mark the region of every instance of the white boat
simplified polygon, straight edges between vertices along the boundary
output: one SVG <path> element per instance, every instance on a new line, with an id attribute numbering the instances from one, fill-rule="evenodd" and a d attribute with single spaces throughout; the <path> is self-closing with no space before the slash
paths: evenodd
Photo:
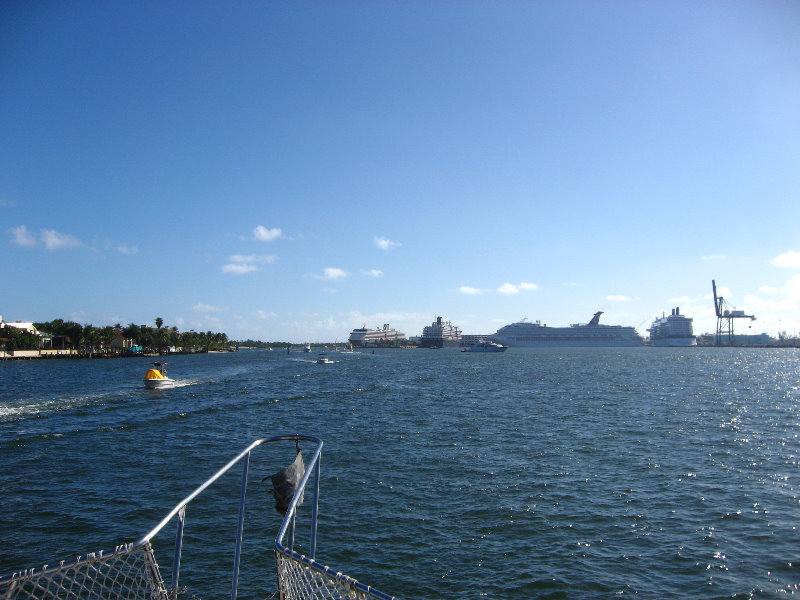
<path id="1" fill-rule="evenodd" d="M 322 354 L 319 354 L 316 360 L 317 365 L 318 364 L 330 364 L 334 362 L 327 357 L 325 353 L 320 353 Z"/>
<path id="2" fill-rule="evenodd" d="M 463 352 L 504 352 L 508 347 L 489 341 L 482 341 L 477 343 L 472 346 L 461 351 Z"/>
<path id="3" fill-rule="evenodd" d="M 365 324 L 365 327 L 353 329 L 347 341 L 354 347 L 372 347 L 377 345 L 386 346 L 397 346 L 406 342 L 406 335 L 390 327 L 389 324 L 384 324 L 382 329 L 368 329 Z"/>
<path id="4" fill-rule="evenodd" d="M 671 315 L 667 316 L 662 314 L 662 317 L 656 319 L 648 330 L 650 334 L 650 342 L 652 346 L 673 347 L 688 347 L 697 345 L 696 337 L 693 335 L 692 319 L 681 314 L 678 306 L 671 311 Z"/>
<path id="5" fill-rule="evenodd" d="M 147 389 L 161 389 L 174 387 L 175 380 L 167 377 L 166 368 L 167 363 L 161 362 L 151 363 L 153 367 L 146 372 L 144 379 L 144 384 Z"/>
<path id="6" fill-rule="evenodd" d="M 431 325 L 424 327 L 419 344 L 421 348 L 431 348 L 458 347 L 461 341 L 461 337 L 462 333 L 459 327 L 455 326 L 449 321 L 445 321 L 441 316 L 437 316 L 435 321 Z"/>
<path id="7" fill-rule="evenodd" d="M 504 326 L 491 336 L 497 342 L 509 347 L 616 347 L 641 346 L 645 340 L 636 332 L 635 327 L 612 325 L 599 325 L 599 319 L 603 312 L 598 310 L 587 324 L 574 324 L 568 327 L 549 327 L 538 321 L 534 323 L 523 321 Z"/>
<path id="8" fill-rule="evenodd" d="M 311 348 L 310 344 L 306 344 L 303 349 L 303 351 L 309 353 L 311 352 Z"/>

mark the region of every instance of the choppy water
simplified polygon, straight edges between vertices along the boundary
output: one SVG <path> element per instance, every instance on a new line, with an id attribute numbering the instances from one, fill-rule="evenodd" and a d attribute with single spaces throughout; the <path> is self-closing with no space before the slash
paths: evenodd
<path id="1" fill-rule="evenodd" d="M 185 495 L 256 437 L 303 432 L 324 439 L 318 559 L 381 590 L 405 598 L 605 598 L 635 595 L 644 598 L 768 598 L 800 593 L 800 352 L 781 349 L 512 349 L 504 354 L 466 354 L 453 350 L 379 351 L 375 354 L 330 354 L 338 363 L 316 366 L 311 355 L 261 351 L 170 357 L 170 373 L 181 385 L 163 392 L 142 389 L 146 359 L 0 363 L 0 574 L 138 539 Z M 183 584 L 205 599 L 228 594 L 238 481 L 232 477 L 229 498 L 215 492 L 188 519 Z M 264 540 L 248 548 L 240 598 L 266 598 L 274 589 L 274 559 L 268 551 L 279 521 L 265 496 L 247 522 Z M 252 474 L 255 481 L 289 463 L 291 451 Z"/>

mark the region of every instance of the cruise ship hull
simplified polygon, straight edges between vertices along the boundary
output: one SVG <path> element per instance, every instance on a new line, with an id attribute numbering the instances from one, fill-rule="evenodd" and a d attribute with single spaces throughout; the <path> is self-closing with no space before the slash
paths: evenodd
<path id="1" fill-rule="evenodd" d="M 453 348 L 460 347 L 460 339 L 431 338 L 430 338 L 420 340 L 419 346 L 422 348 Z"/>
<path id="2" fill-rule="evenodd" d="M 459 347 L 461 342 L 461 330 L 450 322 L 444 320 L 441 316 L 437 316 L 435 321 L 431 325 L 424 328 L 419 344 L 423 348 L 434 348 Z"/>
<path id="3" fill-rule="evenodd" d="M 692 319 L 681 314 L 678 306 L 671 311 L 669 316 L 665 315 L 656 319 L 648 330 L 650 334 L 650 345 L 656 347 L 688 347 L 697 345 L 696 338 L 693 334 Z"/>
<path id="4" fill-rule="evenodd" d="M 572 339 L 542 339 L 522 341 L 496 336 L 492 336 L 493 341 L 510 347 L 537 348 L 576 347 L 635 347 L 643 345 L 641 340 L 631 339 L 582 339 L 578 338 Z"/>
<path id="5" fill-rule="evenodd" d="M 651 339 L 651 346 L 658 347 L 689 347 L 696 346 L 697 342 L 695 337 L 687 338 L 684 337 L 680 338 Z"/>
<path id="6" fill-rule="evenodd" d="M 493 341 L 511 347 L 526 347 L 530 348 L 549 347 L 630 347 L 641 346 L 644 340 L 632 326 L 602 325 L 598 324 L 599 316 L 603 313 L 597 312 L 589 324 L 566 327 L 549 327 L 540 323 L 520 322 L 505 326 L 500 329 L 491 337 Z"/>

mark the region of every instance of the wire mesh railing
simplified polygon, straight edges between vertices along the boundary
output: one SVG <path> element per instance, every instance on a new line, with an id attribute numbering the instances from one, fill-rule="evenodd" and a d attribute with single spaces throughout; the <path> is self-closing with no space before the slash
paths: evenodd
<path id="1" fill-rule="evenodd" d="M 272 478 L 277 507 L 284 517 L 274 543 L 276 559 L 278 590 L 281 600 L 299 600 L 362 599 L 391 600 L 391 597 L 331 568 L 316 560 L 317 519 L 322 441 L 312 436 L 290 435 L 257 439 L 177 505 L 149 532 L 136 542 L 51 565 L 16 572 L 0 578 L 0 600 L 174 600 L 187 590 L 180 585 L 184 532 L 186 525 L 186 507 L 236 465 L 241 463 L 242 475 L 239 499 L 239 513 L 230 588 L 231 600 L 237 600 L 244 529 L 244 520 L 251 455 L 256 448 L 268 442 L 294 441 L 297 451 L 295 462 Z M 169 587 L 164 580 L 155 558 L 151 542 L 173 521 L 177 522 Z M 298 508 L 304 502 L 307 487 L 313 475 L 313 484 L 310 505 L 310 526 L 307 556 L 294 551 Z M 311 443 L 315 446 L 307 465 L 303 464 L 299 442 Z"/>

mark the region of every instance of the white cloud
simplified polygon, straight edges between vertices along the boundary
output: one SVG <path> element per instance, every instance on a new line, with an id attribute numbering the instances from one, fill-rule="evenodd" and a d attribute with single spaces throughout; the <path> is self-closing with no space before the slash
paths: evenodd
<path id="1" fill-rule="evenodd" d="M 796 307 L 796 301 L 790 298 L 779 300 L 765 300 L 753 295 L 745 295 L 744 302 L 748 308 L 744 309 L 746 314 L 754 314 L 758 317 L 758 313 L 770 311 L 778 311 L 791 310 Z"/>
<path id="2" fill-rule="evenodd" d="M 383 237 L 376 236 L 372 239 L 375 246 L 382 250 L 387 251 L 393 247 L 402 245 L 398 242 L 395 242 Z"/>
<path id="3" fill-rule="evenodd" d="M 727 256 L 723 254 L 714 254 L 710 255 L 706 255 L 701 257 L 701 260 L 705 261 L 718 260 L 723 260 L 727 258 Z"/>
<path id="4" fill-rule="evenodd" d="M 378 269 L 371 269 L 367 270 L 361 270 L 361 273 L 364 275 L 375 278 L 379 278 L 383 276 L 384 274 L 382 270 Z"/>
<path id="5" fill-rule="evenodd" d="M 123 244 L 116 247 L 116 249 L 119 253 L 127 255 L 136 255 L 139 251 L 137 247 L 133 246 L 128 246 Z"/>
<path id="6" fill-rule="evenodd" d="M 800 268 L 800 252 L 793 251 L 789 251 L 774 258 L 770 261 L 772 265 L 783 268 Z"/>
<path id="7" fill-rule="evenodd" d="M 201 312 L 223 312 L 228 309 L 222 307 L 218 307 L 200 302 L 196 302 L 192 307 L 194 311 Z"/>
<path id="8" fill-rule="evenodd" d="M 482 290 L 469 286 L 462 286 L 458 289 L 462 294 L 469 295 L 480 295 L 484 292 Z"/>
<path id="9" fill-rule="evenodd" d="M 322 275 L 312 275 L 313 278 L 324 280 L 336 280 L 344 278 L 348 276 L 347 271 L 339 268 L 328 267 L 324 269 Z"/>
<path id="10" fill-rule="evenodd" d="M 12 229 L 10 231 L 14 237 L 13 243 L 25 247 L 33 247 L 37 242 L 35 236 L 29 232 L 25 224 Z"/>
<path id="11" fill-rule="evenodd" d="M 263 255 L 251 254 L 249 255 L 233 255 L 229 257 L 229 263 L 222 267 L 223 273 L 229 273 L 238 275 L 242 275 L 260 270 L 259 264 L 267 263 L 271 264 L 277 259 L 277 255 L 269 254 Z"/>
<path id="12" fill-rule="evenodd" d="M 268 242 L 280 238 L 282 234 L 282 230 L 279 228 L 274 228 L 268 229 L 261 225 L 255 227 L 253 232 L 254 238 L 259 241 L 263 241 Z"/>
<path id="13" fill-rule="evenodd" d="M 785 289 L 790 298 L 800 301 L 800 274 L 794 276 L 786 283 Z"/>
<path id="14" fill-rule="evenodd" d="M 257 318 L 264 319 L 275 318 L 278 316 L 277 313 L 270 311 L 271 312 L 266 312 L 262 310 L 259 310 L 254 313 Z"/>
<path id="15" fill-rule="evenodd" d="M 260 255 L 254 254 L 248 255 L 232 255 L 229 259 L 230 262 L 251 264 L 262 263 L 266 263 L 270 264 L 275 262 L 277 255 L 271 254 L 264 254 Z"/>
<path id="16" fill-rule="evenodd" d="M 760 292 L 766 294 L 777 294 L 781 291 L 779 289 L 771 286 L 762 285 L 759 289 Z"/>
<path id="17" fill-rule="evenodd" d="M 523 290 L 526 291 L 534 291 L 538 290 L 539 286 L 537 284 L 525 282 L 521 282 L 519 287 Z"/>
<path id="18" fill-rule="evenodd" d="M 225 265 L 221 268 L 222 272 L 227 273 L 238 275 L 242 275 L 253 272 L 258 271 L 259 267 L 253 264 L 241 263 L 230 263 Z"/>
<path id="19" fill-rule="evenodd" d="M 606 300 L 613 302 L 627 302 L 631 300 L 631 298 L 623 295 L 608 295 L 610 296 L 606 296 Z"/>
<path id="20" fill-rule="evenodd" d="M 519 290 L 516 286 L 510 283 L 505 283 L 497 289 L 498 292 L 503 294 L 510 295 L 518 294 Z"/>
<path id="21" fill-rule="evenodd" d="M 49 250 L 57 250 L 74 247 L 83 246 L 82 242 L 73 236 L 60 233 L 54 230 L 46 230 L 44 228 L 41 232 L 41 239 L 45 246 Z"/>

